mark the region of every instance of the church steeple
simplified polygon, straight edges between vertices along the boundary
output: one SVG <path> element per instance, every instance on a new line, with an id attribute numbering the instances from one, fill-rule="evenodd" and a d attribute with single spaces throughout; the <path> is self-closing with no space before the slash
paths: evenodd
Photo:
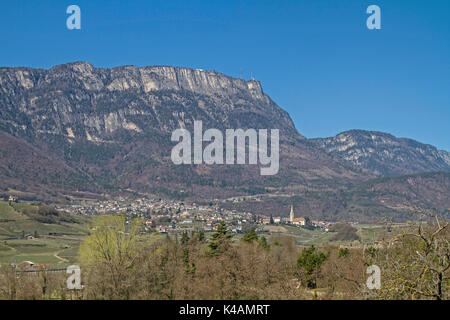
<path id="1" fill-rule="evenodd" d="M 294 214 L 293 205 L 291 205 L 290 216 L 290 222 L 293 223 L 295 215 Z"/>

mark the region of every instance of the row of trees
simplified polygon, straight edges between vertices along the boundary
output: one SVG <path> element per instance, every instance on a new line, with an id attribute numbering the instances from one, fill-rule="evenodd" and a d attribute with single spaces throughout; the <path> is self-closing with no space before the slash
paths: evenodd
<path id="1" fill-rule="evenodd" d="M 124 215 L 94 217 L 92 233 L 83 242 L 80 249 L 81 272 L 84 289 L 70 294 L 61 282 L 43 273 L 33 279 L 13 276 L 10 269 L 4 266 L 0 273 L 0 297 L 8 299 L 21 298 L 34 298 L 129 299 L 369 299 L 449 299 L 449 236 L 448 223 L 444 224 L 437 219 L 395 234 L 384 246 L 365 248 L 311 247 L 299 248 L 291 237 L 272 236 L 267 239 L 251 229 L 239 240 L 232 237 L 222 222 L 208 240 L 203 232 L 183 233 L 181 237 L 149 236 L 141 232 L 142 222 L 138 219 L 128 221 Z M 381 270 L 381 289 L 369 290 L 366 285 L 368 265 L 378 265 Z"/>

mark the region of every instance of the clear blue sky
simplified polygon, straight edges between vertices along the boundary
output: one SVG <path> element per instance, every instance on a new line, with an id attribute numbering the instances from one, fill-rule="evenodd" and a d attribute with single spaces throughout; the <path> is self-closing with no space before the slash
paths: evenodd
<path id="1" fill-rule="evenodd" d="M 54 0 L 0 1 L 0 66 L 27 66 L 48 68 L 54 65 L 74 61 L 88 61 L 99 67 L 109 67 L 121 65 L 172 65 L 216 70 L 232 76 L 249 79 L 252 75 L 262 82 L 264 91 L 278 104 L 290 113 L 299 132 L 309 138 L 331 136 L 348 129 L 362 129 L 384 131 L 403 137 L 409 137 L 450 151 L 450 0 L 444 0 L 374 0 L 244 1 L 226 0 L 222 1 L 206 0 L 199 1 L 145 0 L 120 1 L 114 0 Z M 72 4 L 80 5 L 82 13 L 82 31 L 69 31 L 66 27 L 66 7 Z M 382 30 L 369 31 L 366 27 L 366 8 L 372 4 L 380 5 L 382 12 Z"/>

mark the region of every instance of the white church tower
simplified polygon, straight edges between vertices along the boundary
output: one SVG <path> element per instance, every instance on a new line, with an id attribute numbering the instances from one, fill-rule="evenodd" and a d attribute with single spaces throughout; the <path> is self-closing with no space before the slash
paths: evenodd
<path id="1" fill-rule="evenodd" d="M 290 220 L 289 218 L 290 223 L 293 223 L 295 215 L 294 217 L 294 214 L 293 205 L 291 205 L 290 216 Z"/>

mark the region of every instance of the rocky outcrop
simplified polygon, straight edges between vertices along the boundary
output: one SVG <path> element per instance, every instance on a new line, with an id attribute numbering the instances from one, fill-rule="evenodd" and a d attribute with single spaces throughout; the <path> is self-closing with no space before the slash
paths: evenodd
<path id="1" fill-rule="evenodd" d="M 289 115 L 272 101 L 264 92 L 259 81 L 233 78 L 217 72 L 165 66 L 152 66 L 146 67 L 124 66 L 110 69 L 96 68 L 89 63 L 78 62 L 56 66 L 48 70 L 28 68 L 0 68 L 0 130 L 46 152 L 53 158 L 61 160 L 64 165 L 77 170 L 80 175 L 88 176 L 109 192 L 126 189 L 159 194 L 166 193 L 173 198 L 181 191 L 193 197 L 212 198 L 245 193 L 263 192 L 268 188 L 273 190 L 287 186 L 305 186 L 318 187 L 335 183 L 336 178 L 345 181 L 360 181 L 368 176 L 355 171 L 350 167 L 334 160 L 324 152 L 313 147 L 297 131 Z M 180 127 L 191 129 L 195 120 L 202 120 L 204 129 L 216 128 L 222 131 L 229 128 L 280 129 L 280 173 L 273 177 L 261 177 L 259 168 L 254 166 L 175 166 L 170 159 L 172 143 L 170 138 L 172 131 Z M 75 189 L 82 188 L 76 184 Z"/>
<path id="2" fill-rule="evenodd" d="M 197 201 L 206 201 L 253 194 L 252 201 L 229 204 L 246 211 L 269 215 L 293 204 L 312 217 L 325 217 L 331 220 L 343 217 L 350 219 L 371 215 L 375 220 L 379 215 L 400 212 L 402 204 L 406 201 L 440 209 L 448 207 L 448 174 L 434 174 L 403 178 L 385 178 L 372 184 L 366 181 L 378 175 L 393 175 L 429 171 L 449 171 L 449 154 L 428 145 L 378 132 L 356 131 L 345 132 L 333 138 L 308 140 L 298 133 L 289 115 L 272 101 L 256 80 L 236 79 L 217 72 L 165 66 L 136 67 L 126 66 L 109 69 L 97 68 L 88 63 L 80 62 L 56 66 L 48 70 L 28 68 L 0 68 L 0 190 L 6 193 L 13 190 L 27 193 L 29 199 L 63 201 L 72 196 L 76 198 L 131 194 L 155 195 Z M 204 129 L 216 128 L 222 131 L 229 128 L 280 129 L 280 170 L 276 176 L 261 176 L 259 165 L 174 165 L 170 159 L 171 149 L 175 144 L 170 139 L 172 131 L 180 127 L 191 129 L 195 120 L 202 120 Z"/>
<path id="3" fill-rule="evenodd" d="M 182 68 L 159 66 L 138 68 L 133 66 L 127 66 L 110 69 L 94 68 L 90 63 L 80 62 L 56 66 L 49 70 L 25 68 L 0 68 L 0 128 L 12 134 L 27 137 L 47 134 L 64 136 L 68 139 L 81 139 L 100 142 L 113 141 L 112 134 L 121 129 L 140 134 L 157 129 L 166 133 L 180 126 L 188 127 L 193 124 L 193 120 L 202 120 L 211 125 L 226 127 L 278 128 L 287 134 L 302 138 L 295 129 L 289 115 L 275 104 L 263 91 L 259 81 L 232 78 L 217 72 Z"/>
<path id="4" fill-rule="evenodd" d="M 324 150 L 335 158 L 342 159 L 362 168 L 366 169 L 380 175 L 389 176 L 436 171 L 450 171 L 450 154 L 442 150 L 438 150 L 433 146 L 421 143 L 414 140 L 403 138 L 397 138 L 392 135 L 385 133 L 372 131 L 354 130 L 350 130 L 339 134 L 334 137 L 328 138 L 311 139 L 314 145 Z"/>

